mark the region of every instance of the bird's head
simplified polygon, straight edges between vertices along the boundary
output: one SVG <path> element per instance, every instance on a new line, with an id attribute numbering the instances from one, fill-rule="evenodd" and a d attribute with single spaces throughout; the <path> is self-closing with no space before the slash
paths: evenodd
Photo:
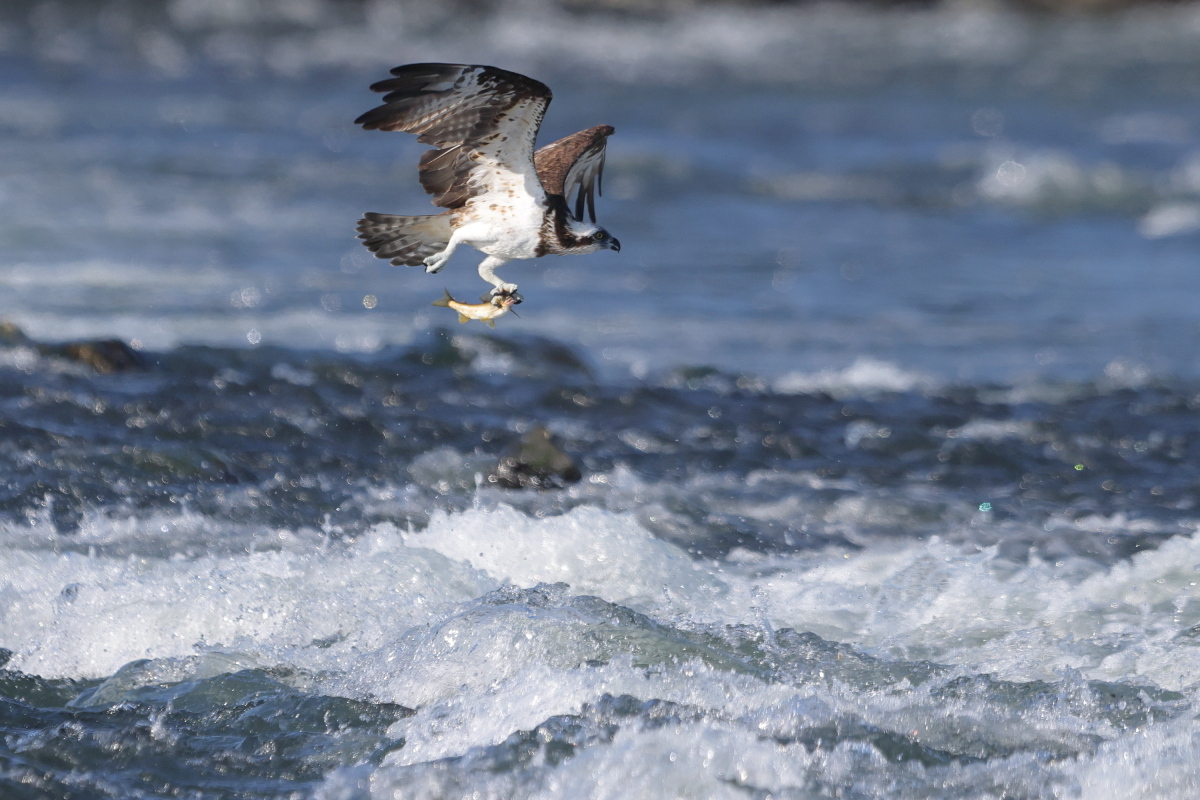
<path id="1" fill-rule="evenodd" d="M 579 254 L 595 252 L 600 249 L 608 249 L 619 252 L 621 248 L 620 242 L 603 228 L 591 223 L 584 223 L 571 220 L 569 224 L 569 228 L 575 242 L 570 252 Z"/>

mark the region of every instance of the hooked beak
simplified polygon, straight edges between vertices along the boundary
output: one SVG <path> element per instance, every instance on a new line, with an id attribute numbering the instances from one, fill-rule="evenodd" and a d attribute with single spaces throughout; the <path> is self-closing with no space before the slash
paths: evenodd
<path id="1" fill-rule="evenodd" d="M 605 247 L 612 250 L 616 252 L 620 252 L 621 248 L 620 242 L 615 238 L 609 238 L 604 244 Z"/>

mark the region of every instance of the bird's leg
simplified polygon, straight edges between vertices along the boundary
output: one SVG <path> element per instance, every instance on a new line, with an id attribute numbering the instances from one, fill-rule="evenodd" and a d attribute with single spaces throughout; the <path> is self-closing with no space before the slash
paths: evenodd
<path id="1" fill-rule="evenodd" d="M 518 287 L 514 284 L 506 283 L 500 280 L 495 274 L 494 270 L 507 263 L 509 259 L 500 258 L 495 256 L 488 256 L 479 264 L 478 273 L 483 279 L 494 287 L 491 293 L 493 297 L 505 294 L 515 294 Z"/>
<path id="2" fill-rule="evenodd" d="M 438 273 L 447 263 L 462 240 L 459 230 L 455 230 L 445 248 L 440 252 L 430 256 L 424 259 L 425 271 L 430 274 Z"/>

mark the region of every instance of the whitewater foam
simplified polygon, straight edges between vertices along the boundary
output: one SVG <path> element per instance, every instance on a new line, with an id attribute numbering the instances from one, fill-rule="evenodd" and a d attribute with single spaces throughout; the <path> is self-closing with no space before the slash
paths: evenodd
<path id="1" fill-rule="evenodd" d="M 890 391 L 900 392 L 932 388 L 933 384 L 929 378 L 919 373 L 907 371 L 894 364 L 870 358 L 862 357 L 857 359 L 849 366 L 840 370 L 823 370 L 813 373 L 792 372 L 782 376 L 773 383 L 775 391 L 785 394 L 799 394 L 823 392 L 839 397 L 857 394 Z"/>
<path id="2" fill-rule="evenodd" d="M 0 550 L 2 646 L 15 651 L 9 667 L 46 676 L 113 677 L 86 702 L 103 705 L 140 683 L 192 679 L 229 669 L 285 664 L 305 671 L 322 691 L 414 706 L 418 713 L 394 724 L 392 733 L 408 741 L 376 771 L 338 771 L 323 790 L 330 797 L 351 789 L 388 797 L 402 786 L 441 786 L 446 774 L 427 765 L 492 746 L 558 715 L 582 714 L 600 696 L 655 698 L 695 709 L 697 721 L 663 728 L 623 726 L 609 745 L 584 750 L 566 765 L 523 775 L 532 796 L 617 796 L 630 781 L 647 780 L 647 796 L 680 786 L 716 797 L 733 781 L 781 792 L 828 781 L 882 780 L 896 769 L 873 743 L 848 741 L 817 753 L 786 741 L 790 731 L 853 723 L 896 732 L 918 730 L 924 747 L 948 746 L 961 739 L 963 720 L 985 713 L 988 747 L 1018 747 L 1042 737 L 1049 751 L 1085 754 L 1077 766 L 1085 786 L 1099 786 L 1115 771 L 1132 769 L 1130 796 L 1152 795 L 1153 773 L 1120 760 L 1121 747 L 1138 747 L 1149 764 L 1194 745 L 1195 731 L 1181 728 L 1130 741 L 1091 701 L 1049 714 L 997 713 L 996 702 L 1021 704 L 1019 684 L 945 698 L 960 679 L 1045 681 L 1086 698 L 1089 680 L 1134 681 L 1186 691 L 1200 680 L 1200 651 L 1191 632 L 1200 624 L 1200 543 L 1181 535 L 1113 567 L 1004 562 L 994 554 L 933 540 L 864 552 L 832 551 L 790 556 L 748 554 L 720 561 L 698 559 L 648 533 L 635 516 L 585 507 L 542 519 L 502 507 L 433 514 L 425 531 L 406 532 L 384 523 L 349 545 L 295 537 L 282 549 L 197 556 L 55 552 L 36 538 Z M 830 653 L 830 667 L 788 678 L 793 636 L 785 630 L 810 631 L 904 664 L 929 660 L 957 667 L 913 692 L 887 663 Z M 1024 788 L 1052 779 L 1072 784 L 1075 767 L 1039 774 L 1024 755 L 987 762 Z M 85 538 L 134 543 L 139 537 L 128 521 L 106 533 L 98 517 Z M 741 651 L 705 632 L 736 629 L 757 645 Z M 979 780 L 979 766 L 951 765 L 939 780 Z M 498 785 L 467 770 L 455 776 L 487 794 Z M 1176 769 L 1165 786 L 1187 786 L 1193 773 Z M 1090 756 L 1096 737 L 1113 742 Z"/>
<path id="3" fill-rule="evenodd" d="M 367 538 L 348 551 L 316 545 L 299 552 L 263 552 L 238 555 L 158 558 L 131 553 L 123 558 L 5 548 L 1 553 L 0 619 L 5 627 L 3 646 L 15 651 L 10 666 L 43 676 L 103 677 L 133 660 L 194 655 L 214 647 L 285 652 L 302 666 L 332 665 L 353 648 L 377 646 L 394 634 L 444 613 L 447 606 L 473 598 L 496 585 L 475 572 L 428 550 L 402 547 L 400 534 L 393 529 Z M 313 643 L 335 641 L 324 649 Z"/>
<path id="4" fill-rule="evenodd" d="M 128 522 L 89 522 L 77 549 L 113 547 L 117 557 L 33 549 L 47 540 L 14 537 L 2 553 L 7 641 L 19 668 L 49 676 L 104 676 L 130 660 L 191 654 L 201 647 L 251 642 L 297 648 L 330 636 L 347 636 L 357 649 L 376 645 L 496 586 L 562 582 L 579 594 L 591 594 L 664 619 L 700 623 L 748 624 L 807 630 L 903 658 L 928 658 L 1022 680 L 1052 679 L 1065 667 L 1099 679 L 1141 674 L 1165 687 L 1182 688 L 1200 679 L 1200 651 L 1178 645 L 1171 637 L 1200 622 L 1199 543 L 1184 535 L 1109 569 L 1075 563 L 1011 565 L 987 550 L 972 553 L 936 540 L 892 549 L 766 557 L 720 562 L 698 560 L 646 531 L 635 517 L 585 507 L 541 520 L 504 508 L 433 515 L 427 530 L 405 536 L 387 524 L 347 549 L 319 544 L 320 537 L 257 535 L 278 551 L 168 558 L 152 536 L 138 554 L 139 527 Z M 157 517 L 145 524 L 172 534 L 203 526 L 196 518 Z M 1105 530 L 1137 529 L 1136 521 L 1109 519 Z"/>

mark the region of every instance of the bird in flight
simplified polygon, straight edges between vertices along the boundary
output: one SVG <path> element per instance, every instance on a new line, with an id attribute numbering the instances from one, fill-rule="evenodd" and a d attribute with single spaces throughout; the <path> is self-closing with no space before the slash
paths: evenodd
<path id="1" fill-rule="evenodd" d="M 606 140 L 615 128 L 602 124 L 570 135 L 534 151 L 535 139 L 552 94 L 540 81 L 490 66 L 429 63 L 399 66 L 391 70 L 392 78 L 371 85 L 373 91 L 384 93 L 383 104 L 361 115 L 355 122 L 368 130 L 398 131 L 418 134 L 418 141 L 436 147 L 422 154 L 418 169 L 420 184 L 444 212 L 427 216 L 404 216 L 367 212 L 357 225 L 360 240 L 379 258 L 389 259 L 393 265 L 424 266 L 427 273 L 439 272 L 459 246 L 466 243 L 487 256 L 478 266 L 479 275 L 493 286 L 492 297 L 515 295 L 518 286 L 499 280 L 494 270 L 511 260 L 537 258 L 546 255 L 588 254 L 601 249 L 621 250 L 619 241 L 595 223 L 595 195 L 600 192 Z"/>

